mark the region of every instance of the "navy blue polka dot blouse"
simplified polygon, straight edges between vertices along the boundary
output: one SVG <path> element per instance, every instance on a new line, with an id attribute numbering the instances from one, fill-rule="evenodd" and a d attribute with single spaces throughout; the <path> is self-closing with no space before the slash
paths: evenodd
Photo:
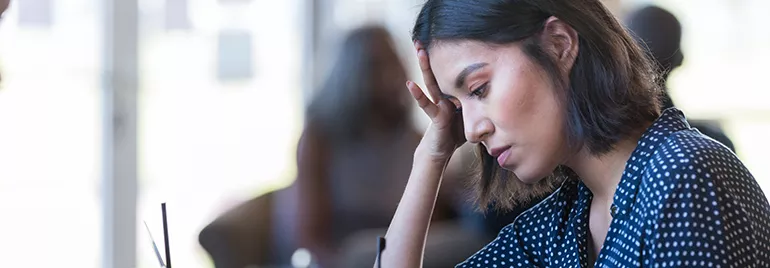
<path id="1" fill-rule="evenodd" d="M 691 128 L 680 111 L 670 107 L 646 130 L 629 160 L 615 194 L 611 211 L 613 218 L 605 241 L 595 263 L 595 267 L 770 267 L 770 205 L 754 178 L 741 162 L 729 149 Z M 497 238 L 457 267 L 588 267 L 588 210 L 593 196 L 588 188 L 576 178 L 569 178 L 555 192 L 537 205 L 523 213 L 511 224 L 502 229 Z"/>

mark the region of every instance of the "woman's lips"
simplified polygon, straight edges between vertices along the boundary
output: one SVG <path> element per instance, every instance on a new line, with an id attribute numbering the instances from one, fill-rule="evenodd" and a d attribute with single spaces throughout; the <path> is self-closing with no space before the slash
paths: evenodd
<path id="1" fill-rule="evenodd" d="M 505 146 L 503 147 L 498 147 L 493 149 L 489 151 L 489 154 L 494 157 L 496 157 L 499 164 L 501 166 L 505 163 L 506 159 L 510 156 L 511 150 L 510 152 L 511 146 Z"/>
<path id="2" fill-rule="evenodd" d="M 502 167 L 511 153 L 510 147 L 503 152 L 497 157 L 498 164 Z"/>

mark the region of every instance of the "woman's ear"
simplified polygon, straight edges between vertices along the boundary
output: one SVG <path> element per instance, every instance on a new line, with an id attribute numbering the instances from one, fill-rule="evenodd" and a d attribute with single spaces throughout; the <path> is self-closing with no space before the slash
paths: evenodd
<path id="1" fill-rule="evenodd" d="M 543 31 L 540 36 L 542 48 L 547 52 L 553 55 L 558 65 L 563 67 L 568 74 L 578 54 L 579 46 L 579 41 L 577 32 L 568 24 L 556 17 L 552 16 L 546 20 Z"/>

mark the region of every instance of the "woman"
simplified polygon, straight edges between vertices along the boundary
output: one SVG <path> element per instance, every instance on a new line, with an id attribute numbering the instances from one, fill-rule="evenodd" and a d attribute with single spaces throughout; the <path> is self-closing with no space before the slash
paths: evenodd
<path id="1" fill-rule="evenodd" d="M 682 113 L 675 109 L 659 110 L 660 89 L 649 60 L 599 0 L 479 0 L 429 0 L 422 8 L 413 31 L 415 46 L 431 101 L 414 82 L 406 82 L 411 93 L 432 122 L 414 154 L 413 167 L 407 187 L 387 233 L 387 246 L 381 256 L 382 267 L 419 267 L 431 212 L 444 168 L 455 147 L 467 141 L 480 144 L 480 177 L 475 182 L 480 208 L 491 202 L 502 209 L 558 184 L 556 191 L 502 230 L 494 240 L 458 267 L 766 267 L 770 266 L 769 203 L 750 173 L 730 150 L 689 127 Z"/>

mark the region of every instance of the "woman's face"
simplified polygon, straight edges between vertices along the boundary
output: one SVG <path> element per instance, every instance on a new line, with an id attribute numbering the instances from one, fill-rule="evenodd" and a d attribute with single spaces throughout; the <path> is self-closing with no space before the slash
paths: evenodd
<path id="1" fill-rule="evenodd" d="M 567 143 L 564 135 L 563 110 L 560 106 L 555 87 L 544 70 L 526 55 L 519 44 L 505 45 L 491 45 L 475 41 L 458 41 L 437 43 L 430 51 L 431 66 L 442 93 L 462 109 L 466 139 L 471 142 L 483 144 L 491 155 L 496 158 L 502 167 L 515 173 L 522 182 L 532 184 L 549 175 L 563 160 L 566 153 Z"/>

